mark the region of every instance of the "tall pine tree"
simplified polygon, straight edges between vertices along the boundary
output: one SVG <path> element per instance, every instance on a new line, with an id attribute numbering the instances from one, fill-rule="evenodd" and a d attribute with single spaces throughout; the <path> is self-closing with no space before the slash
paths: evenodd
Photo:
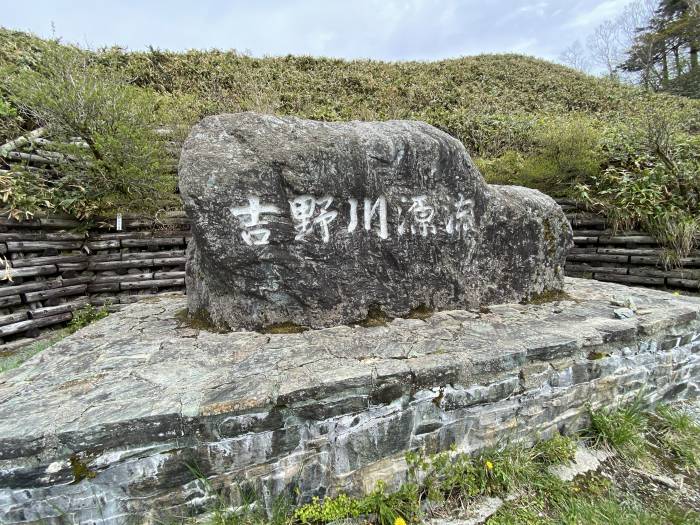
<path id="1" fill-rule="evenodd" d="M 668 91 L 700 99 L 700 69 L 698 65 L 698 55 L 700 48 L 700 0 L 661 0 L 653 18 L 647 26 L 639 29 L 633 45 L 628 51 L 625 63 L 621 66 L 623 70 L 639 74 L 641 83 L 649 89 L 657 91 Z"/>

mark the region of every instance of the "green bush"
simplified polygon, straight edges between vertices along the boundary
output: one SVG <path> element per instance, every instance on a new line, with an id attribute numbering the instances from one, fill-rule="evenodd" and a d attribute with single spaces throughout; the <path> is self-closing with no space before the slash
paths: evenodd
<path id="1" fill-rule="evenodd" d="M 65 212 L 80 218 L 88 218 L 96 214 L 109 215 L 121 211 L 129 211 L 136 205 L 139 210 L 152 212 L 162 207 L 177 205 L 173 158 L 166 148 L 166 141 L 157 131 L 160 126 L 176 126 L 173 116 L 177 114 L 170 98 L 133 85 L 122 71 L 93 63 L 89 54 L 78 49 L 56 46 L 46 50 L 32 68 L 6 68 L 2 87 L 25 121 L 47 129 L 47 134 L 61 143 L 58 153 L 63 156 L 58 168 L 60 175 L 46 176 L 41 180 L 27 173 L 14 174 L 9 180 L 4 180 L 2 191 L 11 215 L 19 213 L 29 215 L 41 209 Z M 32 200 L 31 194 L 42 196 Z"/>
<path id="2" fill-rule="evenodd" d="M 16 117 L 17 113 L 16 109 L 12 106 L 4 99 L 0 98 L 0 119 Z"/>
<path id="3" fill-rule="evenodd" d="M 6 174 L 0 174 L 0 200 L 10 217 L 17 220 L 28 219 L 38 210 L 44 208 L 53 208 L 53 198 L 51 194 L 54 190 L 40 174 L 21 170 L 13 170 Z"/>
<path id="4" fill-rule="evenodd" d="M 502 112 L 484 113 L 482 108 L 468 108 L 454 107 L 452 108 L 432 108 L 427 110 L 426 120 L 437 127 L 447 130 L 451 134 L 461 139 L 468 151 L 477 158 L 496 158 L 510 151 L 527 152 L 533 148 L 533 130 L 537 127 L 538 119 L 537 114 L 516 112 L 511 114 Z"/>
<path id="5" fill-rule="evenodd" d="M 361 516 L 372 515 L 376 516 L 378 525 L 392 525 L 416 522 L 420 512 L 418 486 L 410 483 L 403 484 L 397 492 L 387 493 L 385 485 L 380 482 L 372 492 L 362 498 L 354 499 L 342 494 L 335 497 L 327 497 L 322 500 L 315 498 L 309 503 L 298 508 L 294 514 L 295 519 L 304 524 L 328 523 L 348 519 L 354 519 Z"/>
<path id="6" fill-rule="evenodd" d="M 527 157 L 522 153 L 515 150 L 507 150 L 500 156 L 496 158 L 478 158 L 474 161 L 487 182 L 491 184 L 510 185 L 517 185 L 522 186 L 526 185 L 523 175 L 526 169 Z M 531 183 L 534 181 L 526 181 Z"/>
<path id="7" fill-rule="evenodd" d="M 601 125 L 595 121 L 582 115 L 572 115 L 567 117 L 555 116 L 540 119 L 530 127 L 528 143 L 520 142 L 520 148 L 505 151 L 498 157 L 487 159 L 477 159 L 477 164 L 488 182 L 496 184 L 514 184 L 534 188 L 555 196 L 570 195 L 576 185 L 585 182 L 599 173 L 604 157 L 602 148 Z"/>
<path id="8" fill-rule="evenodd" d="M 607 158 L 607 167 L 599 173 L 592 175 L 576 188 L 576 195 L 594 208 L 606 214 L 615 229 L 628 229 L 639 227 L 651 233 L 667 248 L 664 257 L 666 266 L 676 266 L 697 246 L 700 229 L 700 137 L 686 132 L 680 127 L 678 114 L 660 111 L 655 111 L 634 120 L 628 127 L 611 128 L 604 140 L 604 148 Z"/>
<path id="9" fill-rule="evenodd" d="M 315 523 L 325 523 L 352 518 L 358 518 L 361 514 L 363 510 L 358 499 L 353 499 L 344 494 L 341 494 L 335 497 L 329 497 L 325 498 L 321 501 L 317 496 L 311 502 L 302 506 L 295 511 L 295 518 L 304 524 Z"/>
<path id="10" fill-rule="evenodd" d="M 3 144 L 22 133 L 22 121 L 15 107 L 8 101 L 3 98 L 0 92 L 0 144 Z"/>

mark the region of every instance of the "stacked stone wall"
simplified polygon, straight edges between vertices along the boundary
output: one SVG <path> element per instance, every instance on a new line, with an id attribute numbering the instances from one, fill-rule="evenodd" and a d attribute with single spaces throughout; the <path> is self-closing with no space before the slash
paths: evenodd
<path id="1" fill-rule="evenodd" d="M 482 312 L 444 311 L 424 320 L 398 319 L 378 327 L 337 327 L 294 334 L 214 333 L 182 324 L 177 317 L 186 306 L 186 298 L 174 295 L 139 302 L 68 337 L 23 366 L 6 373 L 0 383 L 0 523 L 32 523 L 63 524 L 67 515 L 76 523 L 170 523 L 176 516 L 197 515 L 222 498 L 234 507 L 243 503 L 236 488 L 244 484 L 271 506 L 280 493 L 307 501 L 316 496 L 368 493 L 382 480 L 393 490 L 406 478 L 406 452 L 422 450 L 428 454 L 451 449 L 470 453 L 515 442 L 531 443 L 559 432 L 572 435 L 588 425 L 589 409 L 609 408 L 636 400 L 645 405 L 698 397 L 700 382 L 700 299 L 584 279 L 566 279 L 567 300 L 540 304 L 492 306 Z M 639 308 L 631 318 L 620 319 L 615 314 L 619 298 L 631 298 Z M 90 477 L 76 475 L 74 464 L 81 464 Z"/>

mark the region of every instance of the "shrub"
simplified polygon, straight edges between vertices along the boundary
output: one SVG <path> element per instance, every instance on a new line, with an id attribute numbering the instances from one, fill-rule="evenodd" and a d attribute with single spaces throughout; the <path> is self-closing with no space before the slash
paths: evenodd
<path id="1" fill-rule="evenodd" d="M 45 51 L 33 68 L 14 68 L 7 71 L 2 85 L 10 101 L 26 121 L 46 128 L 50 136 L 61 142 L 57 153 L 62 155 L 57 174 L 44 176 L 42 180 L 28 175 L 16 175 L 4 181 L 3 190 L 8 208 L 30 214 L 42 207 L 68 213 L 80 218 L 131 210 L 135 205 L 141 210 L 154 210 L 176 203 L 175 190 L 174 163 L 166 148 L 166 142 L 156 129 L 176 124 L 172 101 L 149 90 L 137 87 L 119 70 L 94 63 L 87 52 L 69 47 L 54 46 Z M 43 196 L 35 205 L 24 195 L 29 191 Z"/>
<path id="2" fill-rule="evenodd" d="M 344 494 L 341 494 L 335 497 L 328 497 L 321 500 L 315 496 L 311 502 L 298 508 L 293 516 L 303 524 L 314 523 L 325 523 L 342 520 L 350 518 L 358 518 L 361 514 L 363 510 L 358 499 L 353 499 Z"/>
<path id="3" fill-rule="evenodd" d="M 17 112 L 15 108 L 10 105 L 6 100 L 0 98 L 0 119 L 15 117 L 17 116 Z"/>
<path id="4" fill-rule="evenodd" d="M 439 108 L 427 110 L 427 121 L 435 126 L 446 130 L 451 134 L 461 139 L 468 151 L 477 158 L 497 158 L 509 152 L 527 152 L 533 148 L 533 130 L 537 127 L 538 119 L 537 114 L 531 114 L 518 112 L 511 114 L 501 112 L 491 113 L 484 113 L 482 108 L 473 108 Z"/>
<path id="5" fill-rule="evenodd" d="M 700 228 L 700 137 L 686 133 L 681 128 L 678 115 L 668 112 L 654 111 L 639 118 L 628 127 L 611 128 L 604 142 L 608 167 L 576 187 L 577 196 L 607 215 L 615 229 L 626 229 L 640 227 L 653 235 L 667 248 L 664 257 L 666 266 L 677 266 L 697 245 Z"/>
<path id="6" fill-rule="evenodd" d="M 16 108 L 3 98 L 0 93 L 0 144 L 3 144 L 22 133 L 22 122 Z"/>
<path id="7" fill-rule="evenodd" d="M 57 189 L 48 185 L 46 180 L 39 174 L 19 169 L 5 174 L 0 174 L 0 199 L 9 216 L 16 220 L 28 219 L 38 210 L 42 208 L 52 208 L 54 197 L 52 193 Z"/>
<path id="8" fill-rule="evenodd" d="M 395 525 L 399 523 L 415 522 L 420 512 L 418 486 L 410 483 L 403 484 L 397 492 L 387 493 L 385 485 L 379 481 L 375 490 L 362 498 L 354 499 L 342 494 L 335 497 L 327 497 L 322 500 L 315 498 L 309 503 L 298 508 L 294 514 L 295 519 L 304 524 L 327 523 L 369 515 L 376 515 L 379 525 Z"/>
<path id="9" fill-rule="evenodd" d="M 555 196 L 562 196 L 571 194 L 576 185 L 588 180 L 598 173 L 604 160 L 600 125 L 593 120 L 582 115 L 550 116 L 539 119 L 530 129 L 529 144 L 521 143 L 521 148 L 508 150 L 498 157 L 491 159 L 478 159 L 477 164 L 488 182 L 498 184 L 514 184 L 534 188 Z"/>
<path id="10" fill-rule="evenodd" d="M 487 182 L 491 184 L 510 185 L 516 185 L 525 186 L 523 174 L 525 170 L 526 158 L 524 154 L 515 150 L 507 150 L 501 156 L 494 158 L 478 158 L 474 161 Z"/>

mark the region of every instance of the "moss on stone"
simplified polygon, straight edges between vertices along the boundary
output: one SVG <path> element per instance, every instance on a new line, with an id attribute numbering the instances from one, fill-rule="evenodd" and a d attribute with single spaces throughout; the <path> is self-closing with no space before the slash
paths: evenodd
<path id="1" fill-rule="evenodd" d="M 95 477 L 96 473 L 90 469 L 85 462 L 81 461 L 78 456 L 71 456 L 69 460 L 74 478 L 72 484 L 76 484 L 80 482 L 85 479 L 91 479 Z"/>
<path id="2" fill-rule="evenodd" d="M 209 315 L 205 310 L 199 310 L 191 315 L 186 307 L 176 313 L 175 317 L 179 322 L 178 328 L 188 328 L 217 333 L 227 333 L 231 331 L 223 329 L 214 324 Z"/>
<path id="3" fill-rule="evenodd" d="M 548 290 L 541 293 L 533 295 L 529 299 L 522 302 L 524 304 L 540 305 L 552 302 L 563 301 L 569 300 L 570 301 L 574 300 L 568 293 L 562 290 Z"/>
<path id="4" fill-rule="evenodd" d="M 420 304 L 420 305 L 412 309 L 409 313 L 407 318 L 412 319 L 417 319 L 424 320 L 430 318 L 434 313 L 434 309 L 430 308 L 424 304 Z"/>
<path id="5" fill-rule="evenodd" d="M 265 327 L 261 330 L 261 333 L 270 334 L 293 334 L 302 333 L 310 329 L 308 327 L 289 322 L 280 323 L 269 325 Z"/>
<path id="6" fill-rule="evenodd" d="M 373 327 L 386 326 L 388 322 L 389 322 L 393 319 L 383 311 L 379 305 L 371 305 L 368 309 L 367 317 L 357 323 L 361 326 L 367 328 Z"/>

